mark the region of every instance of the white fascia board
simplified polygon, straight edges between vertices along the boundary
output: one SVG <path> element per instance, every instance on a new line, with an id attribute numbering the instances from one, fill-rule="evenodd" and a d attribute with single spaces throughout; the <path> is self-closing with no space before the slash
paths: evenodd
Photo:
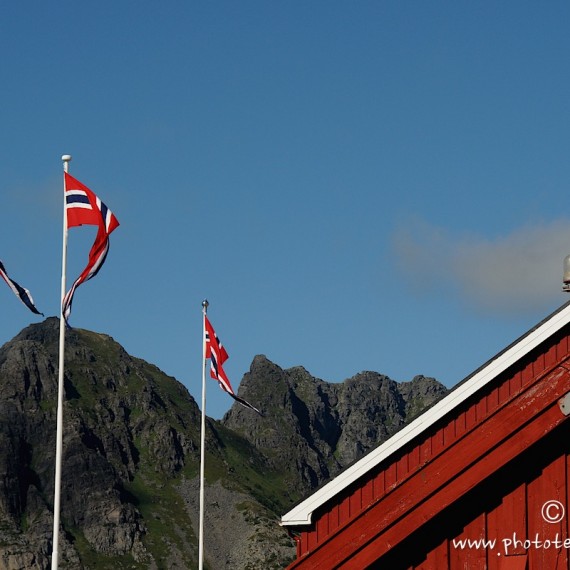
<path id="1" fill-rule="evenodd" d="M 431 408 L 372 451 L 315 492 L 282 517 L 280 525 L 285 526 L 309 525 L 314 511 L 361 477 L 435 423 L 495 378 L 513 364 L 559 330 L 570 321 L 570 302 L 525 336 L 490 361 Z"/>

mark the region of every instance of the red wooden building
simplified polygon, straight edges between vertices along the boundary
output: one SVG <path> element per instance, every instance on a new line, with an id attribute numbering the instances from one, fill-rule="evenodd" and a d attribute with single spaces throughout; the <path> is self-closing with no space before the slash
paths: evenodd
<path id="1" fill-rule="evenodd" d="M 289 570 L 368 569 L 452 569 L 543 570 L 570 568 L 570 541 L 568 509 L 570 498 L 570 309 L 568 303 L 468 377 L 438 403 L 284 515 L 281 522 L 297 537 L 297 558 Z"/>

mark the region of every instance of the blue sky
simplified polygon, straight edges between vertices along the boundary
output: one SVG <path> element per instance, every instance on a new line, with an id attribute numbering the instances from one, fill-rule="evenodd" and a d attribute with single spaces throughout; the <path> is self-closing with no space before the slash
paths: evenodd
<path id="1" fill-rule="evenodd" d="M 570 214 L 568 210 L 570 106 L 570 5 L 566 2 L 363 1 L 73 2 L 35 1 L 3 5 L 0 14 L 1 81 L 0 256 L 11 276 L 31 291 L 39 308 L 48 316 L 59 312 L 62 226 L 62 154 L 71 153 L 70 173 L 91 188 L 114 211 L 122 226 L 112 234 L 110 255 L 100 274 L 77 290 L 70 324 L 111 335 L 132 354 L 150 361 L 185 384 L 199 402 L 201 379 L 201 301 L 208 297 L 210 318 L 231 356 L 225 368 L 236 389 L 256 354 L 263 354 L 284 368 L 299 365 L 323 380 L 341 381 L 363 370 L 375 370 L 402 382 L 424 373 L 451 387 L 568 300 L 561 291 L 562 260 L 570 251 Z M 0 288 L 0 343 L 6 342 L 36 319 L 5 288 Z M 94 236 L 91 228 L 74 228 L 69 231 L 68 284 L 82 271 Z M 220 418 L 233 402 L 210 381 L 207 414 Z"/>

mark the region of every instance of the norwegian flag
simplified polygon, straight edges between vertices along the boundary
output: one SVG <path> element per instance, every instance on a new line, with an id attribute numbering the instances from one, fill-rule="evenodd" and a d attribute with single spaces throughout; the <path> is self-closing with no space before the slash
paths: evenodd
<path id="1" fill-rule="evenodd" d="M 98 227 L 96 238 L 89 254 L 88 264 L 80 275 L 75 281 L 64 297 L 62 305 L 62 314 L 68 327 L 68 320 L 71 310 L 74 293 L 77 287 L 97 274 L 104 262 L 109 250 L 109 234 L 120 225 L 114 215 L 100 199 L 86 186 L 65 172 L 64 176 L 65 186 L 65 205 L 67 228 L 85 225 L 94 225 Z"/>
<path id="2" fill-rule="evenodd" d="M 228 354 L 214 330 L 210 322 L 206 316 L 205 323 L 206 321 L 206 328 L 205 332 L 206 336 L 206 351 L 205 358 L 211 358 L 212 344 L 213 344 L 217 353 L 215 360 L 221 365 L 229 358 Z M 211 343 L 211 338 L 213 340 Z"/>
<path id="3" fill-rule="evenodd" d="M 0 261 L 0 275 L 4 280 L 17 297 L 34 313 L 39 315 L 43 315 L 35 306 L 33 299 L 29 291 L 20 285 L 9 277 L 1 260 Z"/>
<path id="4" fill-rule="evenodd" d="M 263 416 L 262 412 L 245 400 L 236 395 L 226 374 L 222 365 L 230 357 L 220 341 L 213 328 L 207 316 L 204 316 L 205 326 L 205 358 L 210 358 L 210 376 L 214 379 L 218 381 L 219 386 L 235 400 L 239 403 Z"/>

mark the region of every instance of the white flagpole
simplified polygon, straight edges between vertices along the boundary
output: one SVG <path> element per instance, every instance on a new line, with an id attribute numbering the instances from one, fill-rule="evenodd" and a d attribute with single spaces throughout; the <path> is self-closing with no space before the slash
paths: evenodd
<path id="1" fill-rule="evenodd" d="M 198 570 L 203 570 L 204 532 L 204 474 L 205 452 L 205 425 L 206 415 L 205 413 L 206 403 L 206 322 L 205 324 L 207 309 L 209 304 L 207 300 L 202 301 L 203 325 L 203 338 L 202 361 L 202 397 L 201 432 L 201 445 L 200 468 L 200 503 L 199 526 L 199 555 Z"/>
<path id="2" fill-rule="evenodd" d="M 62 309 L 63 301 L 66 291 L 67 234 L 68 236 L 65 193 L 64 192 L 63 209 L 63 237 L 62 260 L 60 316 L 59 353 L 58 382 L 57 423 L 54 494 L 54 515 L 53 532 L 52 559 L 51 570 L 58 570 L 59 552 L 60 501 L 61 485 L 62 457 L 63 441 L 63 410 L 64 376 L 65 336 L 65 327 Z M 68 173 L 68 165 L 72 158 L 70 155 L 62 155 L 64 173 Z M 64 178 L 64 190 L 65 188 L 65 176 Z"/>

